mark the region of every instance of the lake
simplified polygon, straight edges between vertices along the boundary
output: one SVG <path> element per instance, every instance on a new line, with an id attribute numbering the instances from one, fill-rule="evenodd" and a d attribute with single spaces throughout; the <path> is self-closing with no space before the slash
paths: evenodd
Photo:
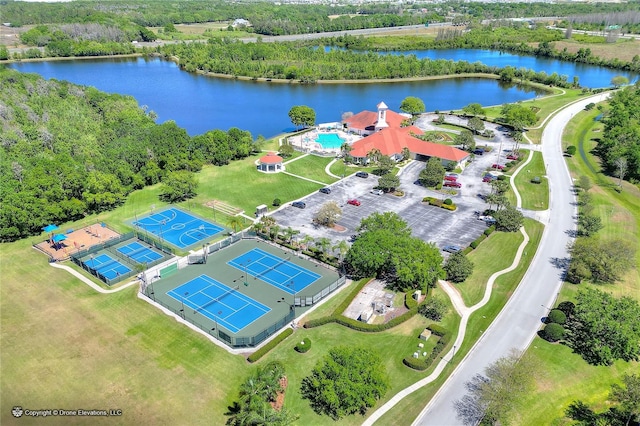
<path id="1" fill-rule="evenodd" d="M 402 100 L 408 96 L 415 96 L 423 100 L 428 111 L 457 109 L 474 102 L 487 106 L 531 99 L 543 93 L 530 88 L 502 84 L 494 80 L 474 78 L 464 78 L 410 82 L 397 82 L 366 84 L 329 84 L 307 85 L 257 82 L 209 77 L 181 71 L 175 63 L 155 58 L 108 58 L 101 59 L 14 63 L 7 66 L 23 72 L 38 73 L 44 77 L 65 80 L 78 84 L 93 86 L 105 92 L 131 95 L 158 115 L 158 122 L 173 120 L 191 135 L 200 134 L 213 129 L 227 129 L 234 127 L 250 131 L 255 138 L 259 135 L 270 137 L 293 128 L 287 113 L 293 105 L 307 105 L 315 110 L 317 123 L 340 121 L 344 112 L 375 111 L 378 103 L 383 100 L 392 110 L 397 111 Z M 610 78 L 603 77 L 601 86 L 609 84 Z M 484 51 L 467 51 L 482 55 Z"/>

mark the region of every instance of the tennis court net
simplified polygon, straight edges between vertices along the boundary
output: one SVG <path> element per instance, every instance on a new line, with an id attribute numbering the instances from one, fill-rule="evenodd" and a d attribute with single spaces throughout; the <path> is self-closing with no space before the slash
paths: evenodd
<path id="1" fill-rule="evenodd" d="M 237 286 L 229 289 L 222 294 L 221 295 L 214 298 L 210 301 L 198 307 L 194 310 L 194 313 L 200 312 L 209 306 L 210 306 L 215 303 L 218 302 L 225 297 L 234 292 L 238 291 L 239 287 L 240 286 Z"/>
<path id="2" fill-rule="evenodd" d="M 290 261 L 291 257 L 292 256 L 290 256 L 286 258 L 277 263 L 273 266 L 268 268 L 264 271 L 255 275 L 254 278 L 255 279 L 259 278 L 282 265 Z"/>

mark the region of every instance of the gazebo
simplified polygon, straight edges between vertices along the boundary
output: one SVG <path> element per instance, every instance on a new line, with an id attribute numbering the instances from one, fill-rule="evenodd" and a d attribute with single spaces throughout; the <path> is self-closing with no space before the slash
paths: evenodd
<path id="1" fill-rule="evenodd" d="M 270 173 L 275 173 L 283 171 L 285 168 L 283 164 L 283 157 L 279 156 L 274 153 L 270 153 L 258 159 L 257 166 L 257 170 L 261 172 Z"/>

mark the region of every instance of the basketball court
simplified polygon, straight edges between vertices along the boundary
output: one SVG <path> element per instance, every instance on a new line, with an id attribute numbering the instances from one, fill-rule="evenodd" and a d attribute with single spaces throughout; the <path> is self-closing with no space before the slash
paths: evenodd
<path id="1" fill-rule="evenodd" d="M 190 247 L 198 245 L 207 240 L 224 231 L 224 228 L 175 207 L 172 207 L 143 217 L 134 221 L 133 225 L 181 249 L 186 249 Z"/>

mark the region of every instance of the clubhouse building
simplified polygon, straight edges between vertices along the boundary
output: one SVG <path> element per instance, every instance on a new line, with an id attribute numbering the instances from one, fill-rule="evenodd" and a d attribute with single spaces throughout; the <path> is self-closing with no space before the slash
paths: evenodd
<path id="1" fill-rule="evenodd" d="M 377 105 L 377 112 L 369 111 L 363 111 L 348 118 L 343 121 L 343 126 L 346 131 L 360 135 L 364 137 L 352 144 L 349 154 L 356 163 L 366 164 L 369 160 L 366 155 L 373 150 L 378 150 L 380 154 L 388 156 L 397 161 L 402 160 L 404 148 L 408 149 L 412 159 L 425 161 L 432 157 L 440 158 L 443 163 L 453 163 L 457 166 L 463 167 L 470 155 L 469 153 L 451 146 L 423 141 L 417 137 L 425 132 L 413 125 L 402 127 L 411 117 L 391 111 L 383 101 Z"/>

